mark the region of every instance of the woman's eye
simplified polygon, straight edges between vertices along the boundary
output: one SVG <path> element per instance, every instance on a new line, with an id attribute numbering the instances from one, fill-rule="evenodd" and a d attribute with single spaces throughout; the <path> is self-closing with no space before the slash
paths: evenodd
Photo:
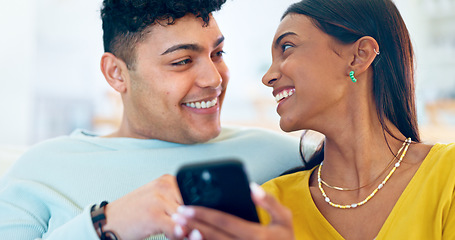
<path id="1" fill-rule="evenodd" d="M 290 45 L 291 44 L 284 44 L 280 47 L 282 48 L 282 52 L 284 52 L 288 49 L 294 46 Z"/>
<path id="2" fill-rule="evenodd" d="M 182 60 L 178 62 L 172 63 L 172 65 L 177 66 L 181 65 L 185 65 L 191 63 L 191 59 L 186 59 Z"/>

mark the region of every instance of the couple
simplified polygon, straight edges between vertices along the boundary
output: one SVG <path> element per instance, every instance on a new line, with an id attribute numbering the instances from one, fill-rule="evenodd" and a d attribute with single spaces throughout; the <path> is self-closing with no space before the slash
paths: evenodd
<path id="1" fill-rule="evenodd" d="M 125 108 L 123 122 L 118 131 L 109 136 L 98 137 L 79 131 L 68 137 L 44 143 L 24 155 L 0 183 L 0 234 L 8 239 L 141 239 L 163 232 L 170 239 L 329 239 L 455 239 L 455 208 L 453 204 L 455 184 L 455 148 L 453 144 L 426 145 L 420 142 L 414 99 L 414 58 L 408 32 L 400 14 L 391 0 L 305 0 L 291 5 L 284 14 L 272 43 L 272 65 L 263 78 L 263 83 L 271 88 L 278 103 L 277 111 L 281 117 L 280 126 L 286 132 L 310 128 L 325 134 L 325 141 L 303 169 L 268 181 L 262 188 L 253 185 L 252 194 L 263 224 L 250 223 L 226 214 L 201 207 L 183 206 L 173 177 L 162 173 L 174 173 L 178 163 L 235 155 L 251 165 L 250 172 L 254 181 L 267 180 L 286 168 L 296 166 L 295 154 L 283 142 L 293 142 L 269 133 L 248 130 L 220 129 L 219 114 L 229 74 L 222 58 L 224 38 L 210 13 L 220 8 L 224 1 L 124 1 L 104 0 L 102 15 L 106 53 L 102 56 L 101 67 L 107 82 L 121 94 Z"/>

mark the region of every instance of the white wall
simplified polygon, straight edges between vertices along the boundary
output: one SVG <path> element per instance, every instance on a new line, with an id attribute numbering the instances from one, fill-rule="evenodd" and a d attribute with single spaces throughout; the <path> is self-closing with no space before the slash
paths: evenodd
<path id="1" fill-rule="evenodd" d="M 276 105 L 270 89 L 262 84 L 261 80 L 263 75 L 268 69 L 271 63 L 271 44 L 282 15 L 288 6 L 298 0 L 244 0 L 238 1 L 233 0 L 226 3 L 222 10 L 215 15 L 221 30 L 226 37 L 225 44 L 226 55 L 225 59 L 231 71 L 231 79 L 227 94 L 223 111 L 222 118 L 225 122 L 240 122 L 253 125 L 261 125 L 278 128 L 278 116 L 275 110 Z"/>
<path id="2" fill-rule="evenodd" d="M 102 53 L 101 24 L 99 13 L 100 1 L 86 0 L 23 0 L 19 1 L 0 1 L 0 26 L 2 30 L 2 36 L 0 40 L 0 72 L 2 73 L 0 93 L 0 144 L 28 145 L 47 138 L 63 134 L 67 134 L 73 129 L 79 127 L 90 127 L 90 119 L 95 108 L 94 101 L 99 92 L 104 91 L 104 84 L 99 68 L 99 59 Z"/>
<path id="3" fill-rule="evenodd" d="M 0 132 L 0 144 L 22 144 L 26 143 L 29 136 L 31 117 L 31 81 L 35 76 L 36 69 L 34 64 L 37 50 L 36 43 L 36 29 L 35 0 L 23 0 L 19 1 L 0 1 L 0 27 L 1 31 L 0 44 Z"/>
<path id="4" fill-rule="evenodd" d="M 102 96 L 107 85 L 99 69 L 99 61 L 103 52 L 101 22 L 99 14 L 101 0 L 34 0 L 38 2 L 35 12 L 37 17 L 36 26 L 37 30 L 36 39 L 37 44 L 36 77 L 31 84 L 34 92 L 33 115 L 33 127 L 29 137 L 31 143 L 58 135 L 67 134 L 76 128 L 91 128 L 91 120 L 94 116 L 97 96 Z"/>

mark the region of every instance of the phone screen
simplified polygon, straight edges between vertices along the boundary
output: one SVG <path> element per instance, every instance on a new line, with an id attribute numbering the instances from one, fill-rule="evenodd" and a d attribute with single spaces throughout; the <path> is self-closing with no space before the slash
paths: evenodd
<path id="1" fill-rule="evenodd" d="M 185 205 L 192 205 L 203 206 L 215 209 L 229 213 L 253 222 L 259 222 L 255 206 L 252 200 L 247 176 L 242 163 L 237 160 L 221 160 L 223 161 L 210 162 L 187 165 L 180 168 L 177 174 L 177 180 Z"/>

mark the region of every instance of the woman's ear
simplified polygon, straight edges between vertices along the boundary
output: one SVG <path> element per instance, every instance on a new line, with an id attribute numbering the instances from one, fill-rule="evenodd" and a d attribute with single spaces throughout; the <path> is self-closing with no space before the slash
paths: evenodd
<path id="1" fill-rule="evenodd" d="M 349 67 L 350 67 L 349 71 L 355 71 L 356 74 L 360 74 L 366 71 L 380 52 L 378 42 L 373 38 L 368 36 L 364 36 L 358 40 L 353 44 L 353 55 L 354 57 Z"/>
<path id="2" fill-rule="evenodd" d="M 120 93 L 125 93 L 127 89 L 125 78 L 128 76 L 128 71 L 125 63 L 120 59 L 115 56 L 111 53 L 106 52 L 102 55 L 101 62 L 101 70 L 106 80 L 113 89 Z"/>

